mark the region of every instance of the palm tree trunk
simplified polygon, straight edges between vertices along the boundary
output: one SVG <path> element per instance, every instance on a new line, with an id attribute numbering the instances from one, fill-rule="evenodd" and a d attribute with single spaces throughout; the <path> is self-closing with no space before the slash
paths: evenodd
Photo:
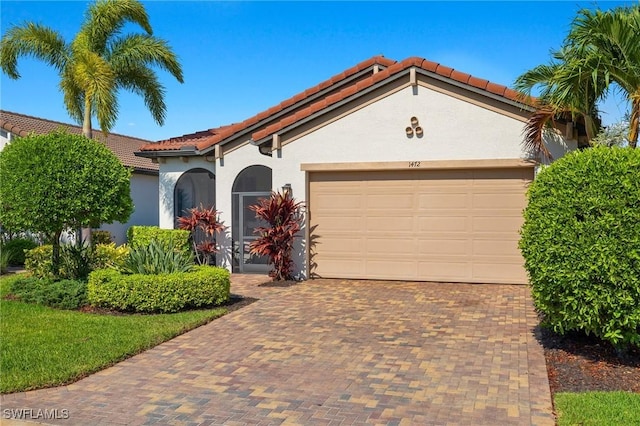
<path id="1" fill-rule="evenodd" d="M 84 117 L 82 134 L 89 139 L 92 139 L 92 135 L 91 112 L 91 101 L 89 97 L 85 94 L 85 98 Z"/>
<path id="2" fill-rule="evenodd" d="M 91 109 L 91 100 L 85 93 L 85 101 L 83 126 L 82 135 L 89 139 L 92 139 Z M 91 228 L 83 228 L 79 227 L 76 231 L 76 246 L 80 248 L 85 240 L 90 246 L 91 242 Z"/>
<path id="3" fill-rule="evenodd" d="M 638 94 L 633 95 L 631 104 L 632 104 L 630 117 L 629 124 L 629 136 L 628 138 L 630 147 L 636 148 L 638 139 L 638 132 L 640 124 L 640 93 L 636 93 Z"/>

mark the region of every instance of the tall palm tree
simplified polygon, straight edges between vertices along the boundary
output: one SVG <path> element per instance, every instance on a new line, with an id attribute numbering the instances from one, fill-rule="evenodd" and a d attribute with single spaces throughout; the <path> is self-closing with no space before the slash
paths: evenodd
<path id="1" fill-rule="evenodd" d="M 631 147 L 637 146 L 640 123 L 640 4 L 629 7 L 618 8 L 603 12 L 599 10 L 581 10 L 575 20 L 567 37 L 567 44 L 585 57 L 598 58 L 593 63 L 593 72 L 598 74 L 603 78 L 616 84 L 618 88 L 630 103 L 630 120 L 628 141 Z"/>
<path id="2" fill-rule="evenodd" d="M 553 53 L 551 64 L 538 66 L 526 72 L 516 79 L 514 88 L 522 93 L 524 97 L 529 97 L 534 87 L 540 88 L 540 95 L 536 101 L 538 108 L 525 127 L 525 146 L 535 152 L 541 152 L 547 159 L 551 157 L 543 142 L 543 130 L 549 124 L 560 118 L 584 124 L 588 141 L 592 139 L 600 129 L 597 103 L 605 99 L 614 83 L 628 98 L 632 106 L 629 138 L 630 146 L 635 147 L 638 135 L 638 121 L 640 117 L 640 6 L 600 11 L 580 10 L 561 49 Z"/>
<path id="3" fill-rule="evenodd" d="M 164 101 L 164 88 L 158 80 L 154 67 L 166 70 L 174 76 L 179 82 L 183 82 L 182 68 L 167 42 L 152 35 L 152 29 L 144 6 L 138 0 L 99 0 L 89 6 L 84 22 L 73 40 L 68 44 L 59 33 L 52 29 L 32 22 L 10 28 L 0 42 L 0 67 L 10 78 L 18 79 L 17 61 L 20 56 L 31 56 L 46 62 L 57 70 L 60 76 L 60 88 L 63 93 L 65 106 L 71 117 L 83 126 L 83 135 L 92 138 L 92 117 L 95 116 L 102 131 L 108 133 L 114 126 L 118 113 L 117 90 L 126 89 L 142 96 L 155 121 L 160 125 L 164 123 L 166 108 Z M 126 23 L 137 24 L 144 30 L 143 34 L 120 34 Z"/>

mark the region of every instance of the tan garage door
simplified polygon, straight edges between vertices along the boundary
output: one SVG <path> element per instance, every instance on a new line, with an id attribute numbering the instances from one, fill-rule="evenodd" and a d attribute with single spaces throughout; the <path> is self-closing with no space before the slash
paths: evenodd
<path id="1" fill-rule="evenodd" d="M 310 255 L 311 273 L 323 277 L 460 282 L 526 283 L 526 276 L 517 244 L 524 206 L 526 187 L 533 177 L 533 168 L 510 168 L 506 169 L 378 171 L 370 172 L 309 172 L 309 213 L 311 240 Z"/>

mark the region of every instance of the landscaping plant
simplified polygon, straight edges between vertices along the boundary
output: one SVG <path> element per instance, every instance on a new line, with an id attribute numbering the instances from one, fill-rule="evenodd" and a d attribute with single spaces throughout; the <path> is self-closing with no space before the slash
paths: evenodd
<path id="1" fill-rule="evenodd" d="M 268 256 L 269 262 L 275 268 L 269 274 L 275 281 L 288 280 L 293 280 L 293 264 L 292 255 L 295 237 L 301 228 L 303 203 L 296 201 L 288 190 L 283 193 L 273 191 L 270 197 L 259 200 L 258 204 L 248 207 L 255 213 L 256 217 L 266 222 L 267 226 L 258 227 L 254 231 L 259 237 L 250 243 L 250 253 L 262 256 Z"/>
<path id="2" fill-rule="evenodd" d="M 90 305 L 123 311 L 151 313 L 160 312 L 177 312 L 186 309 L 218 305 L 227 301 L 230 296 L 230 274 L 225 268 L 206 266 L 193 266 L 189 272 L 175 272 L 163 274 L 146 274 L 142 273 L 130 274 L 123 273 L 114 269 L 103 269 L 92 272 L 89 277 L 88 288 L 88 298 Z"/>
<path id="3" fill-rule="evenodd" d="M 529 202 L 524 214 L 525 221 L 521 231 L 520 247 L 530 279 L 535 306 L 543 315 L 543 323 L 561 335 L 572 330 L 592 334 L 611 343 L 622 351 L 632 345 L 640 346 L 640 151 L 628 148 L 596 147 L 571 153 L 541 170 L 528 191 Z"/>
<path id="4" fill-rule="evenodd" d="M 190 232 L 190 238 L 193 248 L 196 260 L 201 265 L 210 264 L 213 256 L 217 251 L 215 236 L 224 230 L 224 225 L 218 220 L 219 212 L 213 207 L 205 209 L 202 205 L 198 208 L 192 208 L 187 210 L 187 215 L 178 218 L 178 227 L 182 230 L 186 230 Z M 205 238 L 199 238 L 200 234 Z"/>
<path id="5" fill-rule="evenodd" d="M 11 255 L 8 262 L 10 266 L 23 266 L 25 261 L 25 252 L 34 248 L 37 247 L 37 243 L 31 239 L 27 238 L 16 238 L 4 242 L 2 248 L 11 252 Z"/>
<path id="6" fill-rule="evenodd" d="M 0 222 L 5 229 L 17 231 L 24 230 L 43 233 L 52 247 L 52 271 L 56 276 L 60 268 L 60 236 L 65 230 L 86 227 L 96 227 L 102 223 L 127 222 L 133 208 L 130 193 L 130 173 L 104 144 L 81 136 L 57 131 L 49 134 L 16 138 L 0 152 Z"/>
<path id="7" fill-rule="evenodd" d="M 193 267 L 193 260 L 191 256 L 180 249 L 173 241 L 163 242 L 153 239 L 148 245 L 142 246 L 143 245 L 136 246 L 130 250 L 128 255 L 125 259 L 121 268 L 122 272 L 133 274 L 168 274 L 176 272 L 189 272 Z"/>

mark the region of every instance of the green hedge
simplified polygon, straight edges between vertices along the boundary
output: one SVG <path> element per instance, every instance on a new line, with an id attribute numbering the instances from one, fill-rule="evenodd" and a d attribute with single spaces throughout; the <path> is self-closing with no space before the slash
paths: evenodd
<path id="1" fill-rule="evenodd" d="M 541 171 L 528 189 L 529 202 L 526 210 L 520 245 L 530 279 L 534 301 L 537 309 L 544 314 L 544 322 L 560 334 L 573 330 L 595 335 L 617 346 L 640 345 L 640 149 L 600 147 L 572 153 L 560 159 Z"/>
<path id="2" fill-rule="evenodd" d="M 89 303 L 95 306 L 119 310 L 149 313 L 156 312 L 175 312 L 185 309 L 223 304 L 229 299 L 230 291 L 230 274 L 226 269 L 210 266 L 197 266 L 192 271 L 158 275 L 124 274 L 112 269 L 98 270 L 91 273 L 89 277 L 88 288 L 88 297 Z"/>
<path id="3" fill-rule="evenodd" d="M 156 226 L 131 226 L 127 232 L 128 244 L 132 249 L 139 246 L 146 246 L 150 244 L 152 240 L 157 240 L 161 245 L 165 246 L 172 243 L 174 245 L 186 254 L 191 253 L 190 232 L 186 230 L 174 229 L 163 229 Z"/>

